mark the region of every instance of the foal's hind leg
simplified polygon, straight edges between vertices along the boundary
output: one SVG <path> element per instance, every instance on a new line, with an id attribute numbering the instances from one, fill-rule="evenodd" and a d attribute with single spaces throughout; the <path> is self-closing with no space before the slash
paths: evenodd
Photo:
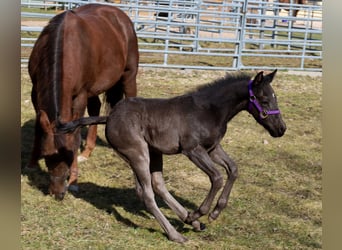
<path id="1" fill-rule="evenodd" d="M 88 129 L 85 147 L 81 154 L 77 157 L 78 162 L 86 161 L 94 149 L 96 144 L 97 132 L 97 125 L 90 125 Z M 89 116 L 98 116 L 100 112 L 101 104 L 101 103 L 98 96 L 88 98 L 87 108 Z"/>
<path id="2" fill-rule="evenodd" d="M 176 214 L 184 223 L 188 215 L 188 211 L 170 194 L 165 185 L 162 173 L 163 165 L 162 158 L 162 154 L 158 153 L 150 152 L 150 168 L 152 179 L 152 183 L 153 189 L 165 202 Z M 195 231 L 202 231 L 205 229 L 205 225 L 196 220 L 190 223 L 193 227 Z"/>
<path id="3" fill-rule="evenodd" d="M 216 163 L 223 167 L 226 171 L 228 177 L 222 192 L 213 211 L 210 213 L 209 218 L 210 221 L 217 219 L 222 210 L 226 207 L 232 187 L 238 175 L 238 171 L 237 167 L 235 163 L 226 153 L 219 144 L 210 154 L 211 159 Z"/>
<path id="4" fill-rule="evenodd" d="M 117 149 L 120 155 L 124 156 L 124 157 L 129 163 L 136 176 L 137 181 L 142 189 L 142 197 L 145 205 L 148 211 L 153 214 L 156 219 L 164 230 L 170 240 L 181 243 L 186 241 L 186 238 L 179 233 L 170 223 L 162 213 L 158 207 L 154 197 L 154 192 L 153 192 L 151 176 L 149 166 L 149 157 L 148 148 L 146 144 L 141 142 L 136 141 L 134 147 L 136 148 Z"/>

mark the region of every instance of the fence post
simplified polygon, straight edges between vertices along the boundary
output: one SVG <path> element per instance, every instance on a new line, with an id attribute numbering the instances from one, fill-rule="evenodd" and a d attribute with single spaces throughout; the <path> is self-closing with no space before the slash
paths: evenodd
<path id="1" fill-rule="evenodd" d="M 237 28 L 239 29 L 237 45 L 237 52 L 236 59 L 234 67 L 239 70 L 240 70 L 243 65 L 242 62 L 242 49 L 244 48 L 245 44 L 245 34 L 246 22 L 246 18 L 247 10 L 248 0 L 244 0 L 240 17 L 240 26 Z"/>
<path id="2" fill-rule="evenodd" d="M 260 39 L 264 39 L 265 34 L 264 30 L 266 21 L 265 19 L 261 19 L 260 24 L 261 29 L 259 33 L 259 37 Z M 262 2 L 258 4 L 261 4 L 261 15 L 264 16 L 266 15 L 266 11 L 264 2 L 266 1 L 264 0 L 262 0 Z M 264 44 L 262 43 L 259 44 L 259 49 L 264 49 Z"/>
<path id="3" fill-rule="evenodd" d="M 198 2 L 197 0 L 197 4 L 196 8 L 197 12 L 196 18 L 195 33 L 195 35 L 194 33 L 196 40 L 195 38 L 193 51 L 198 52 L 199 48 L 199 41 L 198 41 L 200 34 L 199 29 L 200 31 L 200 20 L 201 16 L 200 18 L 201 12 L 201 0 L 199 0 Z"/>

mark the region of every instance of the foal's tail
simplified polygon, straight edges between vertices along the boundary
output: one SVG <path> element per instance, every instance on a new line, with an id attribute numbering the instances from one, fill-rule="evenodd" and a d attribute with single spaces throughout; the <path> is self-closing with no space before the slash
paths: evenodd
<path id="1" fill-rule="evenodd" d="M 57 128 L 57 132 L 60 133 L 69 133 L 75 131 L 77 128 L 82 127 L 89 125 L 98 124 L 106 124 L 106 122 L 108 118 L 108 116 L 92 116 L 88 117 L 84 117 L 70 122 L 64 123 L 59 124 Z"/>

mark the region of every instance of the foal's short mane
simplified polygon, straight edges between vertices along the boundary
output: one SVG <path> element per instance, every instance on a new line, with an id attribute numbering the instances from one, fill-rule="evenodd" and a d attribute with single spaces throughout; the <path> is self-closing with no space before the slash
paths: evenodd
<path id="1" fill-rule="evenodd" d="M 215 94 L 220 91 L 221 91 L 227 87 L 229 87 L 233 84 L 239 82 L 244 82 L 248 83 L 248 81 L 252 78 L 253 74 L 244 72 L 240 72 L 238 73 L 228 73 L 223 77 L 217 79 L 209 83 L 202 85 L 198 87 L 194 90 L 188 93 L 193 95 L 200 94 L 205 94 L 205 93 L 209 95 L 211 94 Z"/>

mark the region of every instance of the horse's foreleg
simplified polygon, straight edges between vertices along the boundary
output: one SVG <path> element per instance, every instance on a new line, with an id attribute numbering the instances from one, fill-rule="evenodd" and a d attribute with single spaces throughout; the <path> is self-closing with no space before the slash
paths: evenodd
<path id="1" fill-rule="evenodd" d="M 221 212 L 227 205 L 228 200 L 234 183 L 238 175 L 238 171 L 237 167 L 235 163 L 225 152 L 219 144 L 210 154 L 211 159 L 216 163 L 221 166 L 225 169 L 228 176 L 228 177 L 222 192 L 213 211 L 210 213 L 209 218 L 210 221 L 217 219 L 217 218 Z"/>
<path id="2" fill-rule="evenodd" d="M 96 144 L 97 132 L 97 125 L 90 125 L 88 129 L 85 146 L 84 150 L 81 153 L 78 157 L 78 162 L 86 161 L 91 154 L 94 149 Z M 87 108 L 89 116 L 98 116 L 100 113 L 101 104 L 100 100 L 98 96 L 88 98 Z"/>
<path id="3" fill-rule="evenodd" d="M 188 215 L 188 211 L 170 194 L 165 185 L 164 179 L 162 173 L 163 164 L 162 161 L 162 155 L 155 153 L 150 153 L 150 168 L 152 179 L 152 184 L 154 192 L 161 197 L 164 201 L 176 214 L 184 223 Z M 195 231 L 202 231 L 205 229 L 205 225 L 196 220 L 192 221 L 190 225 L 192 225 Z"/>
<path id="4" fill-rule="evenodd" d="M 183 152 L 191 161 L 209 176 L 211 183 L 211 187 L 209 193 L 200 206 L 195 212 L 189 213 L 185 222 L 190 223 L 196 220 L 203 215 L 207 214 L 214 199 L 217 193 L 223 184 L 223 179 L 221 174 L 215 167 L 215 165 L 204 148 L 198 145 L 197 147 L 189 151 Z"/>
<path id="5" fill-rule="evenodd" d="M 73 151 L 73 159 L 72 163 L 70 167 L 70 174 L 68 183 L 69 189 L 69 190 L 74 191 L 78 191 L 78 187 L 77 182 L 79 171 L 78 172 L 77 156 L 78 150 L 81 144 L 81 135 L 80 131 L 76 130 L 73 134 L 70 135 L 70 139 L 69 143 L 73 144 L 72 145 L 71 147 Z M 74 99 L 72 105 L 71 110 L 72 112 L 71 117 L 72 115 L 71 120 L 74 120 L 79 118 L 83 116 L 86 108 L 88 99 L 87 97 L 87 93 L 86 92 L 82 92 Z M 68 99 L 66 97 L 66 101 L 63 103 L 67 103 Z M 64 116 L 67 117 L 67 114 Z"/>
<path id="6" fill-rule="evenodd" d="M 81 141 L 81 135 L 77 130 L 74 138 L 75 140 L 74 157 L 73 161 L 70 167 L 70 174 L 68 182 L 68 189 L 71 191 L 78 192 L 79 188 L 77 182 L 79 172 L 78 168 L 77 155 L 78 149 L 80 145 Z"/>

